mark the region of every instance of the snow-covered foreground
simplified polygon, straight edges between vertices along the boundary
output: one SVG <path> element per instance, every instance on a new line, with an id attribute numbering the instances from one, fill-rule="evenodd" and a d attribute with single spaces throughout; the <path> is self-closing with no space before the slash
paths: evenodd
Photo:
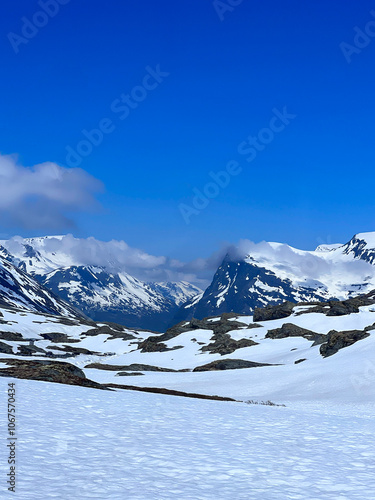
<path id="1" fill-rule="evenodd" d="M 0 382 L 2 415 L 0 421 L 3 443 L 1 450 L 1 498 L 14 498 L 27 500 L 58 499 L 142 500 L 259 499 L 266 500 L 300 499 L 365 500 L 374 498 L 375 484 L 375 425 L 368 408 L 352 406 L 350 412 L 343 406 L 318 403 L 305 407 L 293 403 L 285 408 L 201 400 L 126 391 L 113 392 L 42 382 L 1 378 Z M 5 441 L 6 389 L 9 381 L 15 381 L 17 405 L 17 494 L 6 491 L 7 458 Z"/>

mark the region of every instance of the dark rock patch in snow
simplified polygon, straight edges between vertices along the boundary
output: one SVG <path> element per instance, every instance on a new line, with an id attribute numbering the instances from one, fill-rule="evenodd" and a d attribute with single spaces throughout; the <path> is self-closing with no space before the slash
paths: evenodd
<path id="1" fill-rule="evenodd" d="M 81 340 L 77 339 L 70 338 L 67 334 L 59 332 L 53 332 L 49 333 L 42 333 L 41 336 L 46 340 L 48 340 L 55 343 L 68 343 L 81 342 L 79 341 Z"/>
<path id="2" fill-rule="evenodd" d="M 221 370 L 227 370 L 238 369 L 259 367 L 266 366 L 277 366 L 271 364 L 263 363 L 259 363 L 245 360 L 237 359 L 224 359 L 222 360 L 218 360 L 195 368 L 192 372 L 214 371 Z"/>
<path id="3" fill-rule="evenodd" d="M 10 354 L 14 354 L 13 351 L 12 347 L 10 345 L 0 341 L 0 353 Z"/>
<path id="4" fill-rule="evenodd" d="M 324 303 L 298 303 L 297 306 L 307 306 L 312 305 L 313 307 L 297 312 L 296 316 L 309 313 L 321 313 L 330 316 L 341 316 L 359 312 L 359 308 L 365 306 L 370 306 L 375 304 L 375 290 L 368 293 L 342 301 L 331 301 Z"/>
<path id="5" fill-rule="evenodd" d="M 136 338 L 135 336 L 125 331 L 124 332 L 124 327 L 111 323 L 102 326 L 98 326 L 85 332 L 84 335 L 87 336 L 96 336 L 101 334 L 110 335 L 109 340 L 116 338 L 120 338 L 124 340 L 131 340 Z"/>
<path id="6" fill-rule="evenodd" d="M 328 357 L 336 353 L 341 349 L 349 346 L 360 340 L 364 339 L 370 335 L 366 330 L 361 331 L 359 330 L 343 331 L 339 332 L 332 329 L 328 334 L 328 341 L 320 346 L 320 354 L 324 357 Z"/>
<path id="7" fill-rule="evenodd" d="M 289 301 L 286 301 L 281 304 L 273 306 L 272 305 L 261 308 L 257 308 L 254 310 L 253 319 L 254 322 L 261 321 L 265 321 L 285 318 L 291 315 L 296 304 Z"/>
<path id="8" fill-rule="evenodd" d="M 142 376 L 145 375 L 141 372 L 120 372 L 115 376 Z"/>
<path id="9" fill-rule="evenodd" d="M 0 359 L 0 362 L 8 365 L 8 368 L 0 368 L 0 376 L 24 379 L 45 381 L 96 388 L 105 389 L 103 385 L 86 378 L 84 372 L 79 368 L 67 362 L 62 362 L 38 360 Z"/>
<path id="10" fill-rule="evenodd" d="M 213 395 L 206 395 L 202 394 L 190 393 L 162 388 L 146 387 L 133 386 L 129 385 L 113 384 L 111 383 L 106 385 L 106 387 L 111 388 L 115 388 L 127 390 L 131 390 L 143 392 L 154 393 L 168 395 L 183 397 L 199 399 L 212 400 L 218 401 L 239 402 L 239 401 L 231 398 Z"/>
<path id="11" fill-rule="evenodd" d="M 183 321 L 168 329 L 164 334 L 158 335 L 154 335 L 139 343 L 139 347 L 142 352 L 163 352 L 183 347 L 177 346 L 169 349 L 165 342 L 178 336 L 183 333 L 200 329 L 205 330 L 212 330 L 214 334 L 212 340 L 214 341 L 208 349 L 203 349 L 213 353 L 218 352 L 221 354 L 228 354 L 241 347 L 245 347 L 256 344 L 255 342 L 245 339 L 238 341 L 231 339 L 227 332 L 245 328 L 253 328 L 260 327 L 260 325 L 254 324 L 248 325 L 240 321 L 231 319 L 239 316 L 233 313 L 223 313 L 219 318 L 215 317 L 211 317 L 200 320 L 194 318 L 189 321 Z"/>
<path id="12" fill-rule="evenodd" d="M 291 337 L 302 337 L 310 341 L 314 341 L 313 345 L 317 345 L 321 344 L 327 340 L 327 335 L 323 334 L 319 334 L 304 328 L 298 326 L 291 323 L 284 323 L 282 327 L 270 330 L 266 333 L 266 338 L 277 339 L 281 339 Z"/>
<path id="13" fill-rule="evenodd" d="M 136 363 L 124 366 L 125 365 L 115 365 L 96 363 L 92 363 L 84 367 L 87 368 L 93 368 L 101 370 L 116 371 L 141 371 L 164 372 L 178 372 L 176 370 L 149 365 L 143 364 L 136 364 Z"/>
<path id="14" fill-rule="evenodd" d="M 228 334 L 214 334 L 212 338 L 213 342 L 201 348 L 201 352 L 209 352 L 212 354 L 218 354 L 223 355 L 230 354 L 234 352 L 238 349 L 255 345 L 258 345 L 258 343 L 252 340 L 243 338 L 239 340 L 235 340 Z"/>
<path id="15" fill-rule="evenodd" d="M 0 339 L 4 340 L 13 341 L 22 341 L 23 339 L 22 335 L 20 333 L 4 331 L 0 331 Z"/>

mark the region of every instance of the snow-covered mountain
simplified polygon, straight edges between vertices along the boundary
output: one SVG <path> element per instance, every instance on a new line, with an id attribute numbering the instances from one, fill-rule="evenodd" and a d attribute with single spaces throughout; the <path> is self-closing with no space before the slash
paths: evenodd
<path id="1" fill-rule="evenodd" d="M 216 272 L 211 283 L 201 298 L 195 297 L 181 307 L 175 318 L 175 322 L 195 318 L 201 318 L 228 312 L 237 312 L 243 314 L 251 314 L 255 308 L 288 300 L 293 302 L 304 301 L 344 299 L 375 289 L 375 233 L 358 233 L 346 245 L 321 245 L 314 251 L 304 251 L 279 243 L 265 243 L 249 245 L 250 249 L 242 255 L 236 253 L 227 255 Z"/>
<path id="2" fill-rule="evenodd" d="M 303 251 L 285 244 L 275 243 L 246 244 L 239 248 L 231 249 L 217 270 L 210 285 L 204 293 L 197 287 L 187 282 L 174 282 L 152 283 L 137 279 L 124 270 L 125 266 L 119 260 L 119 253 L 112 254 L 105 249 L 107 262 L 100 266 L 90 264 L 103 254 L 103 243 L 93 240 L 83 248 L 79 248 L 80 241 L 71 237 L 18 238 L 7 241 L 0 241 L 0 255 L 12 262 L 21 269 L 33 275 L 50 290 L 72 304 L 94 320 L 121 323 L 133 328 L 144 328 L 161 332 L 172 324 L 195 317 L 200 319 L 228 312 L 251 314 L 255 308 L 288 300 L 292 301 L 341 300 L 375 289 L 375 233 L 358 233 L 347 244 L 321 245 L 314 251 Z"/>
<path id="3" fill-rule="evenodd" d="M 119 262 L 108 261 L 106 266 L 82 265 L 83 256 L 78 257 L 64 248 L 60 249 L 59 244 L 63 236 L 46 237 L 6 240 L 0 241 L 0 254 L 22 270 L 33 276 L 55 294 L 67 301 L 94 320 L 109 321 L 124 324 L 133 328 L 143 328 L 155 331 L 163 331 L 169 326 L 179 307 L 192 297 L 202 292 L 199 288 L 185 281 L 179 282 L 146 283 L 119 269 Z M 86 255 L 86 261 L 92 260 L 92 256 Z M 75 243 L 80 240 L 73 239 Z"/>
<path id="4" fill-rule="evenodd" d="M 187 283 L 145 283 L 125 273 L 111 273 L 102 268 L 91 266 L 73 266 L 66 268 L 58 269 L 38 278 L 46 287 L 81 310 L 88 316 L 97 321 L 110 321 L 134 328 L 143 328 L 161 332 L 170 325 L 172 318 L 181 304 L 189 297 L 198 293 L 199 289 Z"/>
<path id="5" fill-rule="evenodd" d="M 347 244 L 343 246 L 342 250 L 343 254 L 352 255 L 356 258 L 363 260 L 371 264 L 375 264 L 375 231 L 370 233 L 360 233 L 354 236 Z"/>
<path id="6" fill-rule="evenodd" d="M 26 310 L 71 317 L 81 316 L 73 307 L 56 296 L 30 276 L 15 266 L 10 262 L 11 258 L 4 250 L 0 259 L 0 305 L 12 306 L 22 310 Z"/>
<path id="7" fill-rule="evenodd" d="M 192 298 L 203 292 L 199 288 L 194 285 L 190 283 L 185 281 L 179 282 L 148 282 L 148 287 L 157 293 L 159 293 L 171 301 L 178 306 L 180 306 L 185 303 Z"/>
<path id="8" fill-rule="evenodd" d="M 43 276 L 54 270 L 64 267 L 68 267 L 77 264 L 76 259 L 68 253 L 59 249 L 58 245 L 64 236 L 56 236 L 50 237 L 46 237 L 28 238 L 15 237 L 10 240 L 0 240 L 0 256 L 6 257 L 22 270 L 31 275 L 36 276 Z M 46 246 L 51 242 L 55 242 L 56 249 L 51 249 Z"/>

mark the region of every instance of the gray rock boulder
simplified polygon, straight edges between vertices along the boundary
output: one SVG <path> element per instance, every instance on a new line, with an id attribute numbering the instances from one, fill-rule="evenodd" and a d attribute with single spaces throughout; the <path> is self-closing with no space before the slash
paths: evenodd
<path id="1" fill-rule="evenodd" d="M 270 330 L 266 333 L 266 338 L 279 339 L 290 337 L 302 337 L 314 343 L 313 345 L 318 345 L 322 343 L 327 340 L 328 336 L 324 334 L 319 334 L 304 328 L 298 326 L 291 323 L 286 323 L 281 326 L 283 327 Z"/>
<path id="2" fill-rule="evenodd" d="M 290 301 L 286 301 L 281 304 L 273 306 L 267 306 L 263 308 L 257 308 L 254 310 L 253 319 L 254 322 L 261 321 L 265 321 L 285 318 L 291 315 L 296 304 Z"/>
<path id="3" fill-rule="evenodd" d="M 324 357 L 328 357 L 336 353 L 341 349 L 349 346 L 360 340 L 364 339 L 370 335 L 366 330 L 361 331 L 361 330 L 342 331 L 340 332 L 332 330 L 328 334 L 328 341 L 320 346 L 320 354 Z"/>

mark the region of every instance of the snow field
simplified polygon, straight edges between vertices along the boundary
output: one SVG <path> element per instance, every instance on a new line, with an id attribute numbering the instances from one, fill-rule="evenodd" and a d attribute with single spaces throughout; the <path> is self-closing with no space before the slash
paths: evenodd
<path id="1" fill-rule="evenodd" d="M 332 414 L 323 404 L 312 411 L 307 407 L 272 407 L 190 399 L 125 391 L 112 392 L 34 381 L 16 380 L 17 408 L 17 490 L 15 495 L 7 492 L 5 486 L 6 449 L 3 445 L 0 456 L 3 474 L 1 498 L 16 498 L 21 500 L 70 499 L 157 500 L 232 500 L 318 499 L 341 500 L 369 500 L 374 498 L 375 478 L 375 464 L 374 421 L 365 414 L 347 415 L 339 407 Z M 6 388 L 10 378 L 1 380 L 2 408 L 6 402 Z M 5 436 L 5 417 L 0 421 L 2 435 Z"/>

